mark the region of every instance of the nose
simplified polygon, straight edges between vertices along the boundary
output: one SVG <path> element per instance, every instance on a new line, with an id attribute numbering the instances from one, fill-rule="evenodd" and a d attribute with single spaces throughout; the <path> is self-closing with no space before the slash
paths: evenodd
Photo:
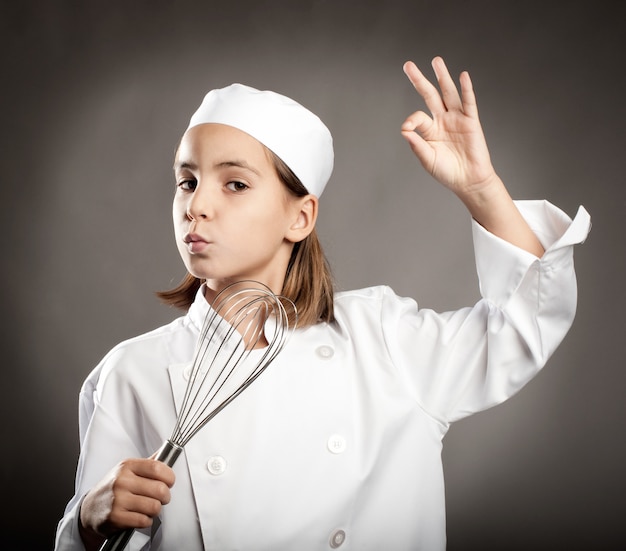
<path id="1" fill-rule="evenodd" d="M 193 193 L 188 200 L 186 212 L 187 216 L 190 220 L 196 220 L 212 218 L 214 215 L 214 201 L 208 189 L 202 186 L 198 182 L 197 186 Z"/>

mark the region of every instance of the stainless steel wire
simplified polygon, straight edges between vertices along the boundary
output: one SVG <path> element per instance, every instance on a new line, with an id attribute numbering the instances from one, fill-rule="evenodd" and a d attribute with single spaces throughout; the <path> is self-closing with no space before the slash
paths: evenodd
<path id="1" fill-rule="evenodd" d="M 297 311 L 294 303 L 285 297 L 276 295 L 265 285 L 255 281 L 248 280 L 235 283 L 223 289 L 216 297 L 204 320 L 197 342 L 193 360 L 188 372 L 188 380 L 175 425 L 171 435 L 158 452 L 156 459 L 172 466 L 189 440 L 258 378 L 282 350 L 288 338 L 297 327 Z M 134 529 L 127 529 L 112 536 L 101 546 L 100 551 L 120 551 L 125 548 L 133 533 Z"/>
<path id="2" fill-rule="evenodd" d="M 182 447 L 208 422 L 247 388 L 265 369 L 282 349 L 288 336 L 295 327 L 288 320 L 295 317 L 295 305 L 287 299 L 275 295 L 266 287 L 254 282 L 247 281 L 237 283 L 227 288 L 218 296 L 210 313 L 203 325 L 180 412 L 170 441 Z"/>

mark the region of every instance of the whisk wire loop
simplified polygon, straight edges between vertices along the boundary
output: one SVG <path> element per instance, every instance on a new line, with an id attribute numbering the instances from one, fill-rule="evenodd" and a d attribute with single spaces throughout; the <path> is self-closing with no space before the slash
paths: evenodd
<path id="1" fill-rule="evenodd" d="M 258 282 L 248 280 L 231 284 L 217 295 L 203 322 L 197 342 L 185 391 L 171 437 L 163 445 L 157 458 L 172 467 L 185 446 L 194 435 L 256 380 L 280 352 L 297 325 L 297 312 L 294 302 L 284 297 L 275 295 L 268 287 Z M 129 529 L 112 536 L 101 547 L 100 551 L 120 551 L 125 548 L 134 530 Z"/>

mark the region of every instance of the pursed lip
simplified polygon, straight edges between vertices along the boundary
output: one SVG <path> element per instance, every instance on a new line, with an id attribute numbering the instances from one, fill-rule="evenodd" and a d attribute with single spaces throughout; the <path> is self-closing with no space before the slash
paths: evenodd
<path id="1" fill-rule="evenodd" d="M 208 240 L 198 234 L 194 233 L 187 233 L 184 237 L 183 239 L 186 244 L 189 244 L 197 242 L 201 242 L 208 243 Z"/>
<path id="2" fill-rule="evenodd" d="M 194 233 L 189 233 L 184 236 L 183 240 L 186 245 L 191 253 L 198 253 L 204 250 L 210 243 L 206 238 L 198 234 Z"/>

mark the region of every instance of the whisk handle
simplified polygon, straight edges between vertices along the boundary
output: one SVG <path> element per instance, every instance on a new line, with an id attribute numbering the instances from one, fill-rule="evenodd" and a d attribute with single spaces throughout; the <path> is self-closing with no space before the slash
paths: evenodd
<path id="1" fill-rule="evenodd" d="M 124 550 L 135 531 L 132 527 L 115 534 L 107 539 L 101 547 L 99 551 L 120 551 Z M 167 440 L 158 451 L 155 459 L 166 464 L 170 467 L 172 467 L 181 453 L 183 448 Z"/>
<path id="2" fill-rule="evenodd" d="M 170 467 L 172 467 L 178 458 L 183 449 L 182 447 L 174 443 L 167 439 L 157 453 L 156 460 L 164 463 Z"/>
<path id="3" fill-rule="evenodd" d="M 130 527 L 129 529 L 119 532 L 108 538 L 101 547 L 100 551 L 123 551 L 136 530 Z"/>

